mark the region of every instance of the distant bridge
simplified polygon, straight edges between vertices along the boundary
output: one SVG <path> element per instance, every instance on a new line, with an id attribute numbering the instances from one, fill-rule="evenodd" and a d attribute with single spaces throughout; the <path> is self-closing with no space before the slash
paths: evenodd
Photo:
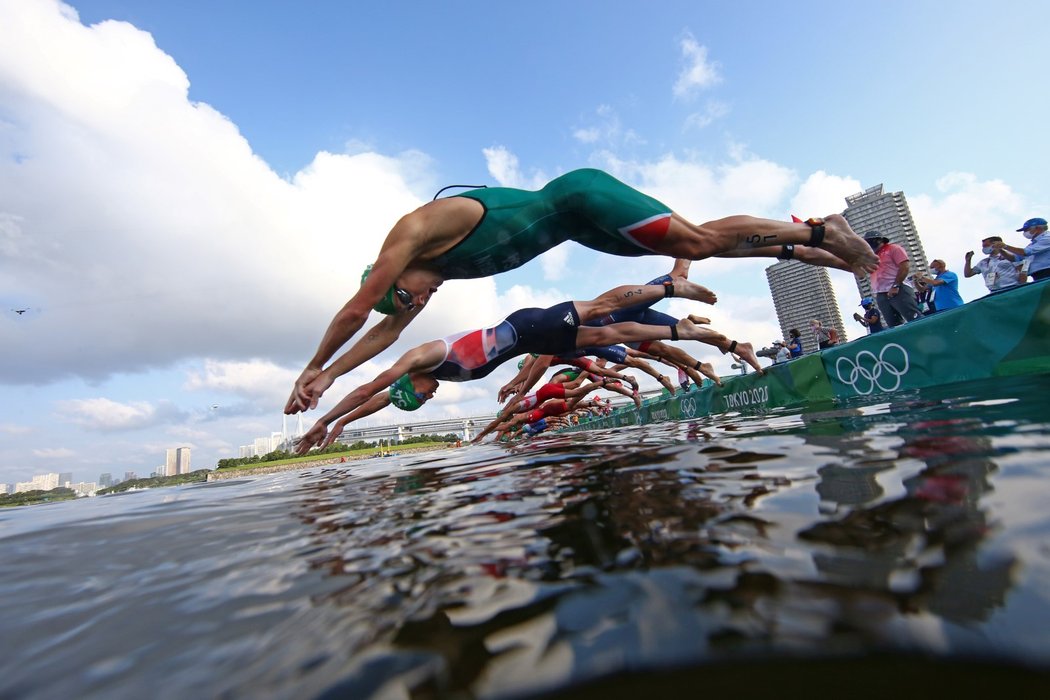
<path id="1" fill-rule="evenodd" d="M 430 434 L 443 435 L 452 433 L 460 435 L 463 440 L 468 441 L 493 420 L 497 414 L 491 413 L 483 415 L 414 422 L 406 424 L 393 424 L 367 427 L 357 426 L 345 428 L 337 439 L 341 442 L 350 443 L 361 441 L 371 442 L 379 440 L 388 440 L 396 443 L 403 441 L 407 438 Z"/>
<path id="2" fill-rule="evenodd" d="M 460 435 L 465 442 L 470 440 L 496 417 L 496 412 L 477 416 L 448 418 L 436 420 L 366 427 L 357 426 L 345 428 L 337 440 L 347 444 L 359 441 L 373 442 L 379 440 L 388 440 L 396 443 L 410 437 L 433 434 L 442 435 L 453 433 Z M 611 402 L 614 407 L 628 403 L 628 399 L 616 395 Z M 642 392 L 642 399 L 660 395 L 661 391 L 659 389 Z"/>

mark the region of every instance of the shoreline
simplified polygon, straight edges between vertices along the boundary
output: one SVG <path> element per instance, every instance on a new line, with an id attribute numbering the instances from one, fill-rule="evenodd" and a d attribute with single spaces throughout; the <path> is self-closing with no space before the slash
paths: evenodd
<path id="1" fill-rule="evenodd" d="M 269 466 L 262 464 L 256 467 L 231 469 L 222 471 L 216 470 L 208 473 L 206 483 L 229 480 L 249 476 L 258 476 L 283 472 L 303 470 L 325 465 L 347 463 L 377 458 L 377 454 L 370 455 L 326 457 L 313 460 L 298 462 L 292 464 L 274 465 Z M 450 449 L 456 443 L 450 443 L 446 445 L 432 445 L 416 447 L 406 447 L 390 454 L 394 455 Z"/>

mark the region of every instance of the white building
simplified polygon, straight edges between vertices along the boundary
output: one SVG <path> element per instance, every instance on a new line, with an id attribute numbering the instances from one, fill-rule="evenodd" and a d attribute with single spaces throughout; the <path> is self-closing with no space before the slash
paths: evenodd
<path id="1" fill-rule="evenodd" d="M 177 448 L 168 448 L 166 451 L 166 459 L 164 469 L 162 473 L 165 476 L 173 476 L 177 474 Z"/>
<path id="2" fill-rule="evenodd" d="M 270 437 L 259 437 L 254 440 L 254 448 L 257 456 L 263 456 L 272 451 L 270 447 Z"/>
<path id="3" fill-rule="evenodd" d="M 70 482 L 70 488 L 72 488 L 78 497 L 85 497 L 94 496 L 98 489 L 97 483 L 91 482 L 78 482 L 74 483 Z"/>
<path id="4" fill-rule="evenodd" d="M 59 486 L 59 473 L 46 473 L 48 474 L 36 475 L 28 482 L 20 482 L 16 484 L 15 493 L 38 490 L 52 490 Z"/>
<path id="5" fill-rule="evenodd" d="M 176 449 L 176 474 L 187 474 L 191 471 L 190 462 L 191 451 L 189 447 L 181 447 Z"/>

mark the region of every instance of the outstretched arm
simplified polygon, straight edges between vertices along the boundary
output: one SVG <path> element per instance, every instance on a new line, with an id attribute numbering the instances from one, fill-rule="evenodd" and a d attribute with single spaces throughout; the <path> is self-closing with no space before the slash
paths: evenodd
<path id="1" fill-rule="evenodd" d="M 348 394 L 320 419 L 308 434 L 313 436 L 319 425 L 326 426 L 333 421 L 356 410 L 388 387 L 402 375 L 431 368 L 439 363 L 444 354 L 444 343 L 440 341 L 431 341 L 408 351 L 393 365 L 379 374 L 375 379 L 355 389 Z M 310 444 L 305 445 L 305 438 L 297 449 L 301 455 L 310 448 Z M 368 415 L 383 406 L 377 406 L 373 411 L 359 415 Z M 350 421 L 343 421 L 344 425 Z"/>
<path id="2" fill-rule="evenodd" d="M 341 433 L 345 426 L 354 421 L 368 416 L 386 407 L 391 402 L 387 393 L 382 392 L 374 395 L 363 404 L 338 420 L 329 431 L 325 419 L 318 420 L 310 430 L 301 437 L 296 449 L 297 453 L 301 455 L 306 453 L 315 445 L 322 449 L 332 444 Z"/>
<path id="3" fill-rule="evenodd" d="M 418 315 L 421 307 L 408 312 L 400 312 L 392 316 L 385 317 L 371 329 L 348 351 L 342 355 L 321 372 L 314 374 L 301 389 L 297 382 L 296 389 L 285 410 L 286 414 L 315 408 L 320 398 L 336 379 L 374 357 L 392 345 L 398 338 L 402 330 Z M 293 399 L 300 399 L 306 401 L 306 405 L 300 408 L 298 403 L 293 406 Z"/>
<path id="4" fill-rule="evenodd" d="M 330 323 L 315 353 L 297 380 L 285 408 L 285 413 L 290 414 L 316 406 L 316 400 L 311 407 L 311 394 L 306 388 L 321 372 L 326 364 L 361 328 L 367 319 L 372 307 L 380 301 L 412 259 L 414 251 L 413 237 L 402 235 L 392 242 L 393 230 L 381 251 L 370 273 L 350 300 L 339 310 Z M 353 358 L 358 363 L 344 368 L 344 372 L 375 356 L 397 338 L 395 334 L 383 347 L 365 344 Z M 407 325 L 409 318 L 401 326 Z"/>

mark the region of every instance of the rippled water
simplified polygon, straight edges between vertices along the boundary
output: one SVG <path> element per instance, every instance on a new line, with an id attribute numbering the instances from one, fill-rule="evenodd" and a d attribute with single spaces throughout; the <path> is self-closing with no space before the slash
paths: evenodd
<path id="1" fill-rule="evenodd" d="M 1050 441 L 1050 377 L 969 383 L 896 397 L 895 402 L 713 419 L 550 437 L 513 447 L 488 445 L 233 481 L 165 489 L 0 511 L 0 697 L 316 697 L 385 698 L 561 696 L 654 698 L 721 690 L 748 697 L 820 689 L 855 695 L 871 688 L 972 689 L 982 682 L 1008 692 L 1046 689 L 1050 659 L 1050 499 L 1047 458 Z"/>

